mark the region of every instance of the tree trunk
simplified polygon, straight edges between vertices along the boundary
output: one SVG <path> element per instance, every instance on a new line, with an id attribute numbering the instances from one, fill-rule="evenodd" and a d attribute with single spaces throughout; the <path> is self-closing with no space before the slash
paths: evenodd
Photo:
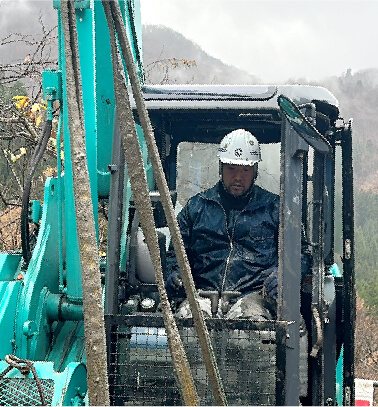
<path id="1" fill-rule="evenodd" d="M 83 305 L 85 336 L 85 345 L 87 357 L 87 381 L 90 405 L 99 405 L 103 406 L 110 405 L 107 375 L 107 363 L 103 306 L 102 301 L 102 292 L 99 259 L 90 186 L 84 134 L 82 110 L 81 105 L 82 101 L 75 15 L 73 2 L 61 1 L 62 23 L 65 41 L 67 104 L 68 111 L 71 148 L 74 195 L 82 276 L 83 298 Z"/>

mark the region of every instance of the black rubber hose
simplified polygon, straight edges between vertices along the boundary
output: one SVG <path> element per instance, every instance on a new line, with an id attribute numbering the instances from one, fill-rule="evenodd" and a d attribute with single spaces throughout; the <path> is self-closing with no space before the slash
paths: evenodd
<path id="1" fill-rule="evenodd" d="M 23 258 L 26 265 L 29 263 L 31 256 L 30 250 L 29 233 L 29 203 L 32 181 L 37 167 L 46 149 L 48 141 L 51 135 L 52 125 L 52 120 L 47 120 L 42 133 L 29 164 L 27 177 L 25 181 L 22 199 L 21 222 L 21 241 Z"/>

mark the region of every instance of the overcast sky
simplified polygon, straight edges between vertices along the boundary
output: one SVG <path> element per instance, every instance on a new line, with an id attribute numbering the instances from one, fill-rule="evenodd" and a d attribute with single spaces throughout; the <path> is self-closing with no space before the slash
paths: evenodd
<path id="1" fill-rule="evenodd" d="M 284 81 L 290 78 L 305 78 L 311 80 L 320 80 L 326 76 L 340 75 L 349 68 L 354 72 L 365 68 L 378 67 L 378 1 L 352 0 L 227 0 L 141 0 L 142 14 L 142 24 L 162 24 L 170 27 L 199 44 L 206 52 L 228 64 L 232 64 L 257 76 L 266 82 Z"/>
<path id="2" fill-rule="evenodd" d="M 305 78 L 309 80 L 321 80 L 325 77 L 333 75 L 339 76 L 349 68 L 354 72 L 365 68 L 378 67 L 378 0 L 216 0 L 141 0 L 142 24 L 161 24 L 172 28 L 198 44 L 204 51 L 228 64 L 232 64 L 258 77 L 265 83 L 283 82 L 291 78 Z M 56 14 L 52 7 L 52 0 L 0 0 L 0 39 L 4 32 L 19 30 L 32 33 L 31 21 L 37 21 L 38 12 L 42 12 L 45 21 L 53 22 Z"/>

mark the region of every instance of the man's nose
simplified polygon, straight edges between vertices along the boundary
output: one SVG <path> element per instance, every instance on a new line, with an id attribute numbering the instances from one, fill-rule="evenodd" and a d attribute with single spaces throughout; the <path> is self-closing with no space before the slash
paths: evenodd
<path id="1" fill-rule="evenodd" d="M 237 169 L 234 174 L 234 178 L 237 180 L 242 180 L 243 178 L 243 171 L 242 171 L 239 169 Z"/>

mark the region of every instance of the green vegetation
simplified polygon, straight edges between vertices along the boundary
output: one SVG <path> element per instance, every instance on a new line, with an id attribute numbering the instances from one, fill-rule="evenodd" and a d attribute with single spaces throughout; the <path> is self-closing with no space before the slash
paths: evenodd
<path id="1" fill-rule="evenodd" d="M 372 68 L 353 73 L 349 68 L 343 76 L 329 78 L 321 84 L 331 90 L 340 102 L 341 114 L 346 121 L 353 117 L 353 150 L 355 221 L 355 260 L 357 293 L 363 300 L 364 306 L 368 307 L 369 312 L 378 311 L 378 219 L 377 215 L 378 201 L 378 147 L 377 138 L 378 118 L 377 114 L 378 94 L 378 69 Z M 341 205 L 341 201 L 337 200 L 336 205 Z"/>
<path id="2" fill-rule="evenodd" d="M 356 283 L 359 296 L 364 299 L 364 304 L 370 308 L 374 307 L 378 307 L 378 263 L 377 259 L 378 247 L 378 219 L 377 215 L 378 201 L 378 194 L 368 191 L 361 190 L 356 192 L 355 197 L 356 220 L 355 225 L 356 253 L 355 257 L 356 275 Z"/>

